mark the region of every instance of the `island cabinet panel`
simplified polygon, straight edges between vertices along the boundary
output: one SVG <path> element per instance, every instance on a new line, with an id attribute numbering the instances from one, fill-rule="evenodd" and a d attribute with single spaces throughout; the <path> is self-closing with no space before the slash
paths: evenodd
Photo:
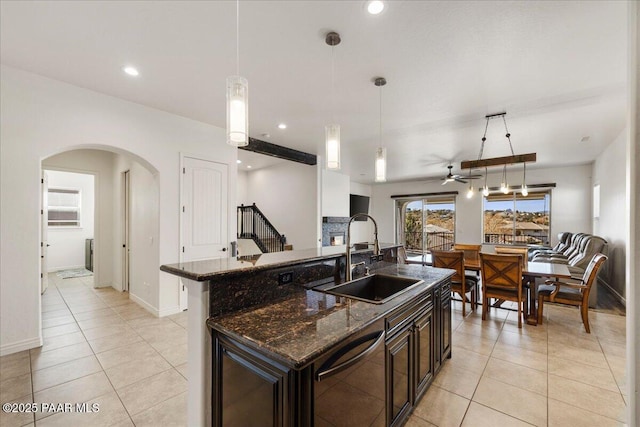
<path id="1" fill-rule="evenodd" d="M 395 425 L 406 417 L 410 411 L 412 406 L 412 383 L 411 378 L 413 374 L 412 339 L 413 324 L 409 324 L 391 339 L 387 341 L 386 348 L 387 392 L 387 425 Z"/>
<path id="2" fill-rule="evenodd" d="M 290 426 L 289 401 L 290 371 L 284 367 L 270 360 L 246 347 L 224 337 L 219 336 L 215 340 L 214 346 L 216 363 L 213 378 L 213 426 Z"/>
<path id="3" fill-rule="evenodd" d="M 421 313 L 415 322 L 415 346 L 416 402 L 426 390 L 433 380 L 434 374 L 434 365 L 433 361 L 434 357 L 433 350 L 435 326 L 432 306 Z"/>

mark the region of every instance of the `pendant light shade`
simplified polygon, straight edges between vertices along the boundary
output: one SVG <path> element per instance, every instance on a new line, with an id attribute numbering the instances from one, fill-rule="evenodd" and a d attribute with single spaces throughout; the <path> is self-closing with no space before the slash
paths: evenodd
<path id="1" fill-rule="evenodd" d="M 528 191 L 526 183 L 526 162 L 524 163 L 523 172 L 523 183 L 521 188 L 521 192 L 522 196 L 527 197 L 528 195 Z"/>
<path id="2" fill-rule="evenodd" d="M 375 164 L 375 182 L 386 182 L 387 158 L 387 151 L 385 147 L 383 147 L 382 134 L 382 88 L 387 82 L 384 77 L 378 77 L 374 79 L 374 84 L 379 87 L 380 93 L 379 116 L 379 146 L 376 151 Z"/>
<path id="3" fill-rule="evenodd" d="M 236 75 L 228 77 L 226 81 L 227 121 L 227 143 L 232 146 L 239 147 L 247 146 L 249 142 L 248 119 L 248 84 L 247 80 L 239 75 L 239 0 L 236 0 Z"/>
<path id="4" fill-rule="evenodd" d="M 249 141 L 248 128 L 248 83 L 245 78 L 238 76 L 231 76 L 227 78 L 227 144 L 238 147 L 247 146 Z"/>
<path id="5" fill-rule="evenodd" d="M 327 169 L 335 170 L 339 170 L 341 166 L 340 163 L 340 126 L 336 124 L 325 125 L 326 155 L 326 165 Z"/>
<path id="6" fill-rule="evenodd" d="M 482 192 L 483 196 L 487 197 L 488 195 L 489 197 L 489 189 L 487 183 L 487 169 L 485 166 L 485 175 L 484 186 Z"/>
<path id="7" fill-rule="evenodd" d="M 335 124 L 335 118 L 332 119 L 333 124 L 329 124 L 325 126 L 325 138 L 326 160 L 326 168 L 329 170 L 338 170 L 341 168 L 340 155 L 340 125 Z M 334 67 L 334 47 L 340 43 L 341 39 L 338 33 L 334 32 L 330 32 L 326 34 L 325 40 L 326 44 L 332 47 L 331 58 L 331 106 L 332 118 L 334 113 L 334 88 L 335 84 Z"/>
<path id="8" fill-rule="evenodd" d="M 509 190 L 509 188 L 507 182 L 506 169 L 506 165 L 505 163 L 503 170 L 502 182 L 501 183 L 500 189 L 503 194 L 508 194 Z"/>
<path id="9" fill-rule="evenodd" d="M 376 149 L 375 170 L 375 182 L 386 182 L 387 155 L 387 151 L 385 147 L 380 147 Z"/>

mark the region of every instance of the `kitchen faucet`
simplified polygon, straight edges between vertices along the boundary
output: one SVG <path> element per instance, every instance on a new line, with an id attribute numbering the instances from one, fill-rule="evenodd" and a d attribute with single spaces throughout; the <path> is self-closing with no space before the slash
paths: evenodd
<path id="1" fill-rule="evenodd" d="M 355 266 L 359 264 L 351 264 L 351 245 L 350 228 L 352 223 L 356 218 L 364 216 L 372 220 L 374 224 L 374 241 L 373 258 L 377 258 L 382 254 L 379 247 L 378 236 L 378 229 L 377 224 L 374 218 L 367 214 L 359 213 L 352 216 L 349 221 L 347 230 L 346 251 L 346 265 L 345 280 L 348 281 L 352 280 L 352 270 Z"/>

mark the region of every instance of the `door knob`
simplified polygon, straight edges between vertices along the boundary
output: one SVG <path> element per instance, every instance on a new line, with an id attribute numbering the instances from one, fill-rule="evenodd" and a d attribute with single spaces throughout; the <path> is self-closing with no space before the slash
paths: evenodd
<path id="1" fill-rule="evenodd" d="M 226 252 L 227 250 L 226 246 L 225 248 L 222 249 L 223 252 Z"/>

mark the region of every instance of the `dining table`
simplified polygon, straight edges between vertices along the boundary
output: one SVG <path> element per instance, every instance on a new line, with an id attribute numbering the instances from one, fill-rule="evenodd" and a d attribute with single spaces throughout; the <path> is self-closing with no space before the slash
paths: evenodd
<path id="1" fill-rule="evenodd" d="M 572 277 L 567 264 L 527 261 L 523 270 L 523 285 L 528 284 L 528 288 L 529 310 L 526 317 L 526 323 L 530 325 L 537 325 L 537 286 L 536 279 L 568 279 Z"/>

